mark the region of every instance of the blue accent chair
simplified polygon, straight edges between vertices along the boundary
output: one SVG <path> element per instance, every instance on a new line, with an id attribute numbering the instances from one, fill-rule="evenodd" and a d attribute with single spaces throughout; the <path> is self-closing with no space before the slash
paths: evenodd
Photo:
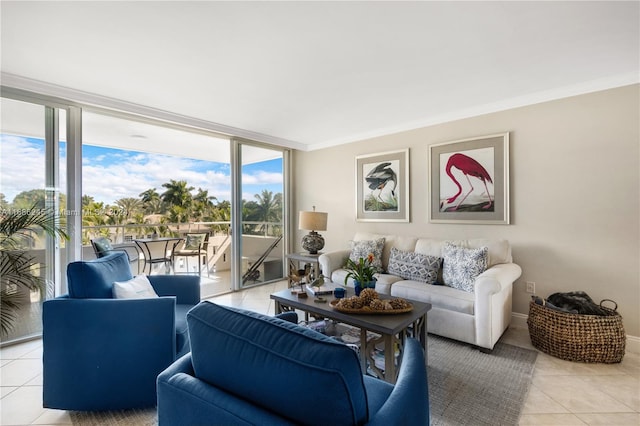
<path id="1" fill-rule="evenodd" d="M 144 299 L 112 299 L 112 286 L 114 281 L 125 281 L 133 278 L 127 255 L 120 251 L 95 260 L 72 262 L 67 268 L 69 294 L 43 302 L 43 407 L 70 410 L 109 410 L 151 406 L 156 405 L 156 377 L 177 358 L 189 352 L 190 348 L 186 316 L 188 311 L 200 302 L 200 277 L 194 276 L 153 275 L 148 277 L 155 291 L 161 297 Z"/>
<path id="2" fill-rule="evenodd" d="M 158 426 L 180 426 L 214 424 L 227 425 L 429 425 L 428 387 L 424 353 L 418 341 L 409 338 L 406 342 L 398 379 L 395 385 L 362 374 L 357 354 L 344 344 L 314 331 L 279 319 L 248 311 L 202 302 L 188 313 L 187 319 L 191 340 L 191 352 L 177 360 L 158 376 Z"/>

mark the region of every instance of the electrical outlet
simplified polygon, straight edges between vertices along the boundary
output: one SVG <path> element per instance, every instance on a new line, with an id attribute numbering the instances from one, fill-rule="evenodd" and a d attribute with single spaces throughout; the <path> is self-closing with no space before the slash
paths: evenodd
<path id="1" fill-rule="evenodd" d="M 527 281 L 526 284 L 526 292 L 531 294 L 535 294 L 535 282 Z"/>

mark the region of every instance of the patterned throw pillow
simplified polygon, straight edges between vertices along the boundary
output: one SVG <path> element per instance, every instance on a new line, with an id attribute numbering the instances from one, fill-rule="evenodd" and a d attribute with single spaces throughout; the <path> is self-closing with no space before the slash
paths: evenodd
<path id="1" fill-rule="evenodd" d="M 443 246 L 443 255 L 444 259 L 443 270 L 443 278 L 445 285 L 468 292 L 473 292 L 475 280 L 479 275 L 487 269 L 488 255 L 488 247 L 483 247 L 472 249 L 463 248 L 447 242 Z"/>
<path id="2" fill-rule="evenodd" d="M 358 262 L 360 258 L 366 259 L 369 253 L 374 254 L 374 259 L 372 266 L 376 267 L 379 272 L 383 272 L 382 261 L 382 254 L 385 238 L 378 238 L 380 239 L 373 240 L 351 241 L 351 248 L 350 259 L 355 262 Z"/>
<path id="3" fill-rule="evenodd" d="M 394 246 L 391 250 L 388 271 L 389 274 L 396 275 L 404 279 L 419 281 L 429 284 L 434 284 L 436 283 L 439 270 L 442 264 L 442 258 L 427 255 L 418 253 L 398 250 Z"/>
<path id="4" fill-rule="evenodd" d="M 198 250 L 201 246 L 203 242 L 205 235 L 203 234 L 193 234 L 191 235 L 187 235 L 184 249 L 187 250 Z"/>

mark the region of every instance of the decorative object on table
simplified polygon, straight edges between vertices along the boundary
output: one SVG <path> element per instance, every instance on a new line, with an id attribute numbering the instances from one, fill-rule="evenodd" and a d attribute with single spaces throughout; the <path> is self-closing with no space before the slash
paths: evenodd
<path id="1" fill-rule="evenodd" d="M 323 237 L 315 231 L 326 231 L 328 214 L 324 212 L 315 212 L 315 206 L 313 206 L 313 211 L 299 211 L 299 229 L 312 231 L 302 238 L 302 247 L 311 254 L 317 254 L 324 246 L 325 242 Z"/>
<path id="2" fill-rule="evenodd" d="M 430 222 L 439 223 L 509 224 L 509 132 L 432 145 L 429 149 L 430 207 Z"/>
<path id="3" fill-rule="evenodd" d="M 409 222 L 409 148 L 397 151 L 356 156 L 356 221 L 387 222 Z"/>
<path id="4" fill-rule="evenodd" d="M 292 287 L 299 285 L 302 290 L 302 283 L 307 281 L 310 275 L 311 271 L 311 264 L 307 263 L 303 269 L 297 269 L 293 262 L 290 262 L 289 274 L 288 279 L 289 277 L 289 286 Z"/>
<path id="5" fill-rule="evenodd" d="M 373 288 L 366 288 L 361 291 L 360 295 L 336 300 L 331 302 L 332 307 L 341 312 L 359 314 L 395 314 L 409 312 L 413 309 L 412 305 L 406 300 L 401 298 L 387 299 L 380 299 L 378 294 Z"/>
<path id="6" fill-rule="evenodd" d="M 315 296 L 332 295 L 336 287 L 336 284 L 330 282 L 326 283 L 322 275 L 316 279 L 312 282 L 306 285 L 307 289 L 311 294 Z"/>
<path id="7" fill-rule="evenodd" d="M 587 315 L 570 311 L 580 311 L 580 307 L 559 307 L 533 295 L 527 322 L 532 345 L 543 352 L 564 360 L 592 363 L 618 363 L 622 361 L 625 351 L 626 337 L 621 317 L 617 310 L 617 303 L 607 299 L 602 300 L 596 310 L 589 308 L 592 312 L 602 313 Z M 605 301 L 611 302 L 616 306 L 612 309 L 602 306 Z"/>
<path id="8" fill-rule="evenodd" d="M 363 288 L 375 288 L 376 278 L 373 276 L 378 272 L 378 268 L 374 264 L 375 258 L 373 253 L 369 253 L 366 258 L 367 259 L 361 257 L 356 261 L 349 258 L 344 269 L 348 271 L 344 279 L 344 284 L 346 285 L 350 277 L 354 280 L 354 287 L 356 292 L 356 296 L 358 296 Z"/>
<path id="9" fill-rule="evenodd" d="M 346 291 L 344 288 L 340 287 L 336 287 L 334 290 L 334 297 L 338 299 L 344 298 L 346 293 Z"/>

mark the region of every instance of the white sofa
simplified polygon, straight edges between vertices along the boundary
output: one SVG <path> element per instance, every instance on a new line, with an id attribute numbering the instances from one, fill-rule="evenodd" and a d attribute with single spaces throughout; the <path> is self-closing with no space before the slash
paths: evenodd
<path id="1" fill-rule="evenodd" d="M 442 285 L 434 285 L 419 281 L 407 280 L 397 276 L 384 273 L 377 274 L 376 290 L 380 293 L 403 298 L 431 303 L 432 307 L 428 314 L 428 332 L 471 344 L 490 351 L 511 322 L 513 282 L 521 276 L 521 268 L 512 262 L 511 250 L 508 240 L 472 239 L 470 240 L 448 240 L 453 244 L 468 248 L 488 247 L 487 269 L 477 277 L 473 286 L 473 293 Z M 442 250 L 446 240 L 363 233 L 357 233 L 352 241 L 374 240 L 385 237 L 384 247 L 381 258 L 384 271 L 388 270 L 391 247 L 407 252 L 412 252 L 443 258 Z M 350 249 L 324 253 L 318 258 L 323 275 L 334 282 L 342 284 L 347 273 L 343 268 L 350 253 Z"/>

